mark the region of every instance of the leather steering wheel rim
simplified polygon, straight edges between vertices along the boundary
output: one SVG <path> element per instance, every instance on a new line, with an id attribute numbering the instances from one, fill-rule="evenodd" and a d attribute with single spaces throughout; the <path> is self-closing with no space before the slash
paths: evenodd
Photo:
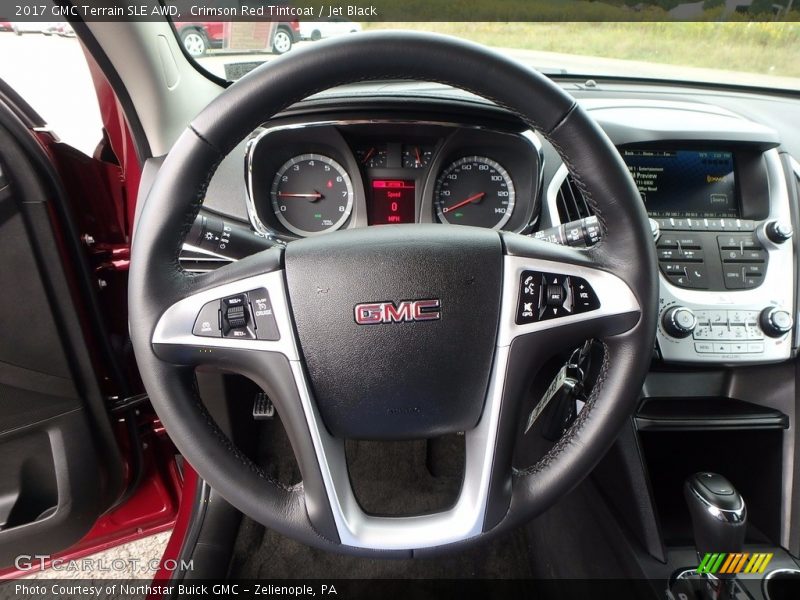
<path id="1" fill-rule="evenodd" d="M 656 328 L 658 284 L 655 251 L 641 198 L 613 144 L 574 99 L 542 75 L 482 47 L 453 38 L 431 34 L 378 32 L 343 37 L 291 52 L 256 69 L 223 92 L 194 119 L 167 155 L 140 215 L 133 244 L 129 283 L 129 309 L 131 336 L 142 379 L 156 411 L 179 450 L 202 477 L 239 510 L 272 529 L 310 545 L 351 554 L 406 557 L 457 548 L 520 525 L 543 511 L 580 482 L 608 449 L 634 408 L 650 362 Z M 604 238 L 585 252 L 556 247 L 514 234 L 498 234 L 506 260 L 532 258 L 551 264 L 587 269 L 625 284 L 638 310 L 626 312 L 625 326 L 603 324 L 598 331 L 604 347 L 604 362 L 586 406 L 571 428 L 544 458 L 527 470 L 511 470 L 513 436 L 499 435 L 493 449 L 494 471 L 508 473 L 492 481 L 479 530 L 447 542 L 389 546 L 348 544 L 325 499 L 323 468 L 313 460 L 314 438 L 307 433 L 301 401 L 276 404 L 296 454 L 306 455 L 303 483 L 290 488 L 275 481 L 239 451 L 214 423 L 196 393 L 194 378 L 196 347 L 177 345 L 168 353 L 161 352 L 153 337 L 170 307 L 235 281 L 269 272 L 280 273 L 285 261 L 284 250 L 276 247 L 199 277 L 182 271 L 178 259 L 181 245 L 201 205 L 209 179 L 224 156 L 257 127 L 292 104 L 318 92 L 347 83 L 396 79 L 439 82 L 477 94 L 508 110 L 547 139 L 559 153 L 598 218 Z M 256 362 L 253 352 L 241 349 L 218 353 L 216 365 L 251 377 L 272 397 L 299 398 L 289 384 L 294 361 L 278 354 L 261 353 Z M 542 338 L 530 335 L 509 343 L 508 370 L 530 370 L 525 362 L 543 351 Z M 519 403 L 508 401 L 498 409 L 499 432 L 513 432 L 520 413 Z M 556 328 L 560 340 L 582 339 L 587 332 L 577 323 Z M 522 377 L 515 383 L 504 382 L 503 395 L 519 394 L 530 378 Z M 266 370 L 286 377 L 265 377 Z"/>

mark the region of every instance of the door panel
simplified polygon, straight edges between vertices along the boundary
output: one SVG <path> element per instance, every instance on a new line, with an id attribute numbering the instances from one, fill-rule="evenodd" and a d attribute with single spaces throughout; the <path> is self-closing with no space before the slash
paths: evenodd
<path id="1" fill-rule="evenodd" d="M 124 470 L 95 371 L 97 358 L 87 342 L 87 308 L 95 305 L 85 297 L 94 292 L 84 284 L 93 280 L 77 249 L 77 235 L 70 228 L 61 187 L 43 148 L 14 112 L 0 102 L 0 314 L 0 567 L 9 566 L 19 554 L 51 554 L 68 547 L 83 537 L 99 517 L 121 494 Z"/>

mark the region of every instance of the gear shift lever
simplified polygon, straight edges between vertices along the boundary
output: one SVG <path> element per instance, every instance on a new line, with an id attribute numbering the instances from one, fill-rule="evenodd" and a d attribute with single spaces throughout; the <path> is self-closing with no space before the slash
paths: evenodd
<path id="1" fill-rule="evenodd" d="M 736 553 L 742 551 L 745 536 L 747 511 L 743 498 L 728 480 L 720 475 L 708 472 L 699 472 L 689 477 L 684 486 L 684 494 L 691 514 L 696 548 L 700 557 L 712 552 Z"/>
<path id="2" fill-rule="evenodd" d="M 720 475 L 708 472 L 698 472 L 689 477 L 684 484 L 684 493 L 691 516 L 696 549 L 701 559 L 707 554 L 721 553 L 730 554 L 741 552 L 744 545 L 746 526 L 746 507 L 742 497 L 728 480 Z M 737 582 L 735 574 L 709 573 L 699 573 L 693 569 L 684 571 L 670 582 L 670 593 L 673 598 L 703 598 L 711 600 L 732 600 L 738 598 L 749 598 Z"/>

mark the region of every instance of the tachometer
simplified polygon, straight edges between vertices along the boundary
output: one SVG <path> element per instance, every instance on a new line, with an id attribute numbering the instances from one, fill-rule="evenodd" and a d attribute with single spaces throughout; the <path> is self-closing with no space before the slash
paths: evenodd
<path id="1" fill-rule="evenodd" d="M 507 171 L 498 163 L 488 158 L 479 156 L 468 156 L 454 162 L 441 172 L 437 180 L 434 191 L 434 206 L 440 221 L 445 223 L 467 225 L 498 229 L 504 226 L 511 217 L 515 203 L 515 191 L 513 183 Z"/>
<path id="2" fill-rule="evenodd" d="M 300 236 L 309 236 L 339 229 L 346 221 L 352 210 L 354 194 L 351 179 L 343 167 L 332 158 L 318 154 L 304 154 L 292 158 L 282 165 L 276 174 L 271 189 L 272 206 L 276 216 L 286 229 Z"/>

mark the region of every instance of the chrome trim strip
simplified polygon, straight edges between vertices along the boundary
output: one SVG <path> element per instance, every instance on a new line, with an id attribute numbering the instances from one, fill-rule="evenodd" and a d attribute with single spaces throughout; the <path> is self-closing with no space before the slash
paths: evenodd
<path id="1" fill-rule="evenodd" d="M 768 592 L 770 580 L 783 574 L 787 574 L 794 575 L 796 579 L 800 579 L 800 571 L 796 568 L 779 568 L 768 572 L 764 577 L 762 581 L 761 589 L 765 600 L 773 600 Z M 743 577 L 747 577 L 746 573 Z"/>
<path id="2" fill-rule="evenodd" d="M 256 146 L 265 137 L 272 133 L 280 131 L 303 129 L 310 127 L 364 125 L 383 124 L 436 126 L 478 130 L 502 133 L 513 133 L 473 124 L 449 121 L 399 119 L 388 119 L 333 119 L 272 126 L 266 127 L 259 133 L 247 142 L 245 156 L 246 194 L 245 201 L 249 220 L 255 231 L 266 236 L 270 241 L 281 244 L 286 244 L 280 237 L 284 235 L 268 227 L 261 221 L 255 206 L 255 201 L 253 193 L 253 158 Z M 544 158 L 542 142 L 532 130 L 526 130 L 520 134 L 537 152 L 540 166 L 536 191 L 537 196 L 541 198 Z M 536 223 L 536 218 L 523 226 L 522 231 L 526 230 Z M 537 197 L 530 199 L 535 205 Z"/>
<path id="3" fill-rule="evenodd" d="M 569 173 L 567 166 L 563 163 L 553 176 L 547 189 L 546 196 L 548 216 L 550 220 L 551 226 L 557 226 L 562 224 L 558 208 L 558 193 Z"/>
<path id="4" fill-rule="evenodd" d="M 790 156 L 789 158 L 792 169 L 795 175 L 799 180 L 800 178 L 800 162 L 797 161 L 794 157 Z"/>
<path id="5" fill-rule="evenodd" d="M 228 262 L 234 262 L 237 260 L 214 252 L 188 243 L 184 243 L 182 247 L 182 251 L 187 251 L 205 255 L 209 257 L 209 259 L 215 259 Z M 200 260 L 199 258 L 187 257 L 187 258 L 195 260 Z"/>
<path id="6" fill-rule="evenodd" d="M 324 426 L 316 406 L 311 398 L 304 372 L 299 361 L 291 364 L 314 444 L 334 519 L 342 543 L 353 547 L 390 550 L 428 548 L 456 542 L 479 535 L 482 531 L 493 461 L 509 348 L 497 348 L 484 413 L 475 429 L 465 432 L 466 453 L 464 482 L 457 502 L 451 509 L 437 513 L 407 517 L 377 517 L 363 513 L 351 488 L 342 442 L 330 436 Z"/>
<path id="7" fill-rule="evenodd" d="M 716 519 L 728 523 L 741 523 L 745 521 L 747 516 L 746 504 L 740 495 L 741 504 L 739 508 L 733 509 L 723 509 L 712 504 L 699 493 L 693 486 L 689 486 L 692 493 L 704 506 L 707 512 Z"/>

